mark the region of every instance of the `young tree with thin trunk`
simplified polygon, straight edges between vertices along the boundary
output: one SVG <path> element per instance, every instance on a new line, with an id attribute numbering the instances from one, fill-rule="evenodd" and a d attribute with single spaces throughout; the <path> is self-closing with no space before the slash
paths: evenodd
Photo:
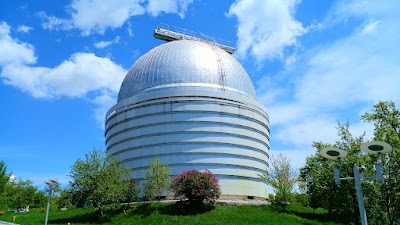
<path id="1" fill-rule="evenodd" d="M 284 205 L 291 201 L 292 191 L 297 180 L 297 176 L 295 170 L 291 166 L 290 159 L 286 156 L 280 153 L 280 154 L 271 157 L 271 162 L 270 166 L 272 167 L 270 170 L 265 172 L 264 174 L 260 174 L 259 177 L 266 181 L 274 190 L 275 194 L 275 200 L 280 201 Z"/>
<path id="2" fill-rule="evenodd" d="M 93 151 L 85 155 L 85 160 L 79 159 L 72 165 L 72 170 L 70 174 L 72 181 L 70 181 L 70 185 L 72 193 L 80 195 L 93 206 L 99 209 L 102 218 L 103 216 L 105 204 L 118 203 L 125 199 L 125 194 L 129 186 L 130 179 L 129 181 L 130 170 L 124 167 L 121 162 L 99 150 L 94 149 Z"/>
<path id="3" fill-rule="evenodd" d="M 169 169 L 168 165 L 164 164 L 161 164 L 160 161 L 159 157 L 156 157 L 151 163 L 149 169 L 147 170 L 146 179 L 147 181 L 144 186 L 145 186 L 144 195 L 145 193 L 145 198 L 151 201 L 153 201 L 157 196 L 159 200 L 160 200 L 162 193 L 169 187 L 170 179 L 169 173 Z"/>
<path id="4" fill-rule="evenodd" d="M 9 175 L 7 173 L 7 167 L 5 163 L 3 162 L 5 161 L 0 161 L 0 195 L 2 194 L 5 188 L 5 187 L 9 180 Z"/>

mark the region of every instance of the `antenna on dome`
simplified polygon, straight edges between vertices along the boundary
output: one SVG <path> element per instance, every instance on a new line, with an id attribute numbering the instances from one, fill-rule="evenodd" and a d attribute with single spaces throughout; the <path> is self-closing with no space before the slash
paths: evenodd
<path id="1" fill-rule="evenodd" d="M 154 37 L 161 40 L 168 41 L 166 42 L 177 40 L 192 40 L 203 41 L 214 45 L 222 49 L 231 54 L 235 51 L 234 44 L 231 42 L 210 36 L 200 33 L 169 25 L 164 23 L 160 23 L 157 28 L 157 29 L 154 30 Z"/>

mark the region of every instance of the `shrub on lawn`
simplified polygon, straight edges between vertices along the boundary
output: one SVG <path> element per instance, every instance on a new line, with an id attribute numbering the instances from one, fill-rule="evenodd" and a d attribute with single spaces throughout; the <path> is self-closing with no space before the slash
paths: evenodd
<path id="1" fill-rule="evenodd" d="M 204 203 L 214 203 L 216 199 L 218 199 L 220 195 L 220 188 L 218 183 L 218 179 L 209 171 L 201 172 L 197 170 L 189 170 L 191 171 L 186 171 L 178 175 L 173 178 L 171 183 L 171 187 L 175 194 L 176 198 L 183 200 L 187 199 L 190 205 L 201 205 Z"/>

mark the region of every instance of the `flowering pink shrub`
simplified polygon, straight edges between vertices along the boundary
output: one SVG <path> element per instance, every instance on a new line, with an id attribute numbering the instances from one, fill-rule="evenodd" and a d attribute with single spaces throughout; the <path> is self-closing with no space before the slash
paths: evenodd
<path id="1" fill-rule="evenodd" d="M 175 197 L 182 200 L 187 199 L 189 202 L 189 204 L 201 204 L 205 202 L 208 203 L 214 203 L 216 199 L 220 197 L 220 189 L 217 178 L 211 172 L 207 170 L 203 173 L 197 170 L 189 170 L 191 171 L 186 171 L 178 175 L 173 178 L 171 183 L 171 187 L 175 194 Z"/>

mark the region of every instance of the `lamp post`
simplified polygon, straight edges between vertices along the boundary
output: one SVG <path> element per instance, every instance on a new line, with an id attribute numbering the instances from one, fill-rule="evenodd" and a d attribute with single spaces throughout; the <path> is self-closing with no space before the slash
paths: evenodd
<path id="1" fill-rule="evenodd" d="M 378 162 L 375 166 L 376 176 L 360 176 L 359 170 L 356 164 L 353 166 L 353 170 L 354 176 L 341 178 L 340 175 L 340 161 L 347 156 L 347 151 L 340 149 L 332 147 L 328 147 L 320 150 L 319 154 L 324 157 L 328 159 L 334 160 L 339 162 L 339 167 L 334 169 L 334 176 L 335 182 L 338 186 L 342 180 L 353 180 L 354 178 L 359 210 L 362 225 L 368 225 L 367 218 L 363 198 L 362 188 L 361 183 L 361 179 L 367 179 L 376 178 L 378 182 L 382 182 L 383 178 L 382 171 L 382 161 L 379 156 Z M 370 142 L 366 142 L 359 147 L 368 154 L 378 154 L 378 155 L 392 151 L 392 147 L 388 144 L 384 142 L 376 141 L 372 141 Z"/>
<path id="2" fill-rule="evenodd" d="M 48 199 L 47 208 L 46 212 L 45 225 L 47 225 L 48 220 L 48 216 L 50 204 L 50 200 L 52 192 L 57 188 L 58 188 L 59 184 L 57 181 L 53 180 L 50 180 L 44 183 L 47 185 L 48 185 Z"/>

